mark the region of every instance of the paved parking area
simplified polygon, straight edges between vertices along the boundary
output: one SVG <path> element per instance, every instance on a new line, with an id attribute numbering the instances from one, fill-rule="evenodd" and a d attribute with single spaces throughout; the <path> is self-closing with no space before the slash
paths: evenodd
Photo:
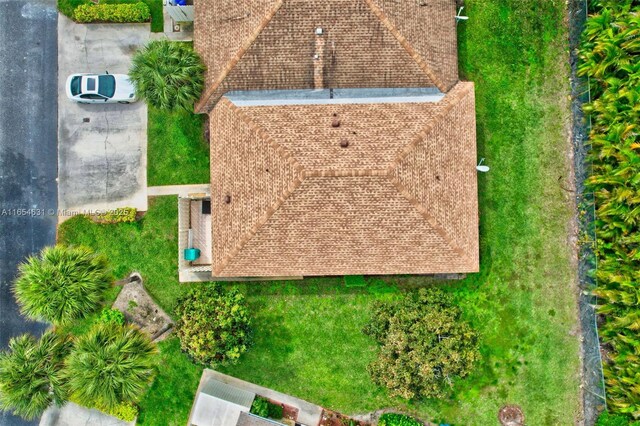
<path id="1" fill-rule="evenodd" d="M 148 24 L 77 24 L 59 14 L 58 33 L 58 144 L 59 208 L 74 212 L 85 212 L 122 207 L 134 207 L 140 210 L 147 210 L 146 175 L 147 125 L 147 107 L 142 101 L 129 105 L 116 104 L 104 105 L 74 103 L 66 98 L 64 87 L 67 76 L 74 73 L 95 72 L 127 73 L 133 53 L 149 40 L 150 29 Z"/>

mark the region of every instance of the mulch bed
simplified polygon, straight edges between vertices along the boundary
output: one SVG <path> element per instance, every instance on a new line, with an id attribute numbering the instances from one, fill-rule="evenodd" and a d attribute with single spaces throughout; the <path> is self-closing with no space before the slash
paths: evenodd
<path id="1" fill-rule="evenodd" d="M 319 426 L 368 426 L 368 423 L 356 420 L 335 412 L 325 409 L 322 414 L 321 419 Z"/>

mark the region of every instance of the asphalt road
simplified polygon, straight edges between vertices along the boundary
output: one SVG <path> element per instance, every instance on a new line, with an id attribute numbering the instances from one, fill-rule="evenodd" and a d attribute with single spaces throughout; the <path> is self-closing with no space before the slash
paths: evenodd
<path id="1" fill-rule="evenodd" d="M 27 332 L 38 334 L 44 330 L 44 325 L 25 321 L 18 313 L 10 288 L 11 283 L 15 277 L 17 265 L 26 257 L 55 242 L 57 199 L 56 177 L 57 173 L 57 15 L 54 1 L 0 0 L 0 348 L 5 348 L 11 337 Z M 0 426 L 38 424 L 27 422 L 0 411 Z"/>

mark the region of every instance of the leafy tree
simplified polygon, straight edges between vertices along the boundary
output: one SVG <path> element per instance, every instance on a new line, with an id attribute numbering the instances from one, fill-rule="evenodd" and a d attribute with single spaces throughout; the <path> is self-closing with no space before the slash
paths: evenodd
<path id="1" fill-rule="evenodd" d="M 199 98 L 204 86 L 204 73 L 205 67 L 200 58 L 189 44 L 181 42 L 174 42 L 163 40 L 157 40 L 151 42 L 135 54 L 129 75 L 138 96 L 145 99 L 147 103 L 157 108 L 171 110 L 178 109 L 193 110 L 194 103 Z"/>
<path id="2" fill-rule="evenodd" d="M 64 385 L 64 381 L 60 373 L 64 358 L 69 352 L 71 345 L 71 341 L 69 337 L 56 334 L 52 332 L 46 332 L 38 341 L 31 335 L 25 334 L 10 340 L 8 350 L 0 352 L 0 409 L 10 411 L 17 415 L 29 420 L 39 417 L 52 403 L 61 405 L 66 402 L 67 396 Z"/>
<path id="3" fill-rule="evenodd" d="M 200 363 L 213 366 L 237 362 L 241 354 L 245 352 L 250 344 L 250 321 L 244 295 L 234 288 L 226 292 L 219 284 L 205 284 L 192 287 L 188 294 L 179 300 L 175 312 L 178 319 L 176 325 L 176 332 L 180 340 L 182 349 L 188 353 L 193 359 Z"/>
<path id="4" fill-rule="evenodd" d="M 367 367 L 374 383 L 389 388 L 391 396 L 399 396 L 407 399 L 420 398 L 441 398 L 445 396 L 454 379 L 467 376 L 479 358 L 477 335 L 466 322 L 461 320 L 459 308 L 451 304 L 451 297 L 442 291 L 421 289 L 420 291 L 408 294 L 399 302 L 378 304 L 374 309 L 373 317 L 363 331 L 374 339 L 380 344 L 380 351 L 377 359 Z"/>
<path id="5" fill-rule="evenodd" d="M 114 409 L 123 403 L 136 403 L 145 394 L 154 376 L 154 356 L 157 352 L 155 345 L 136 328 L 114 324 L 103 324 L 99 323 L 94 325 L 88 333 L 79 337 L 66 361 L 64 372 L 73 400 L 87 406 L 110 410 Z"/>
<path id="6" fill-rule="evenodd" d="M 19 267 L 19 275 L 12 288 L 23 315 L 35 320 L 43 320 L 58 325 L 65 325 L 76 319 L 84 317 L 99 308 L 105 292 L 111 286 L 113 279 L 108 269 L 106 257 L 96 254 L 87 248 L 79 247 L 57 246 L 43 249 L 39 257 L 31 257 Z"/>

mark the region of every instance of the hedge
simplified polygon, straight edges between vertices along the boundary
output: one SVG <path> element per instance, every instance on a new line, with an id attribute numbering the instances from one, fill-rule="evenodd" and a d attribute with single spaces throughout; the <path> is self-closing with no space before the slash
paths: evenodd
<path id="1" fill-rule="evenodd" d="M 640 0 L 600 0 L 591 2 L 592 14 L 587 21 L 580 52 L 579 74 L 589 80 L 592 102 L 583 108 L 591 120 L 590 145 L 590 159 L 593 164 L 592 172 L 587 181 L 588 188 L 594 193 L 596 208 L 596 222 L 597 287 L 594 293 L 598 297 L 599 313 L 603 320 L 599 329 L 604 354 L 603 361 L 608 408 L 612 414 L 623 414 L 636 418 L 640 417 L 640 283 Z"/>
<path id="2" fill-rule="evenodd" d="M 78 6 L 74 12 L 74 17 L 77 22 L 84 23 L 100 22 L 111 23 L 125 23 L 146 22 L 150 20 L 151 15 L 149 7 L 143 2 L 129 4 L 83 4 Z"/>

